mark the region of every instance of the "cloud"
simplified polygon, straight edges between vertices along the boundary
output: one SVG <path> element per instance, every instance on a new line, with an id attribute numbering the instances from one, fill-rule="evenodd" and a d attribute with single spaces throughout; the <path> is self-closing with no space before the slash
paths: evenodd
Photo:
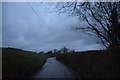
<path id="1" fill-rule="evenodd" d="M 27 50 L 38 51 L 46 51 L 54 49 L 59 49 L 65 46 L 71 49 L 73 49 L 79 51 L 93 49 L 100 49 L 101 47 L 100 45 L 96 44 L 97 39 L 91 36 L 89 36 L 85 34 L 78 31 L 74 31 L 71 29 L 71 25 L 74 25 L 79 22 L 78 17 L 75 16 L 71 17 L 64 13 L 60 14 L 57 13 L 55 9 L 51 12 L 48 8 L 47 10 L 46 7 L 42 6 L 38 3 L 30 3 L 35 10 L 39 15 L 39 16 L 36 14 L 35 13 L 29 5 L 28 3 L 14 3 L 10 2 L 12 3 L 3 3 L 2 9 L 3 7 L 2 15 L 3 13 L 2 20 L 2 24 L 3 28 L 2 31 L 3 35 L 2 39 L 3 43 L 3 46 L 8 47 L 14 47 L 23 49 Z M 48 3 L 47 6 L 48 7 L 50 7 Z"/>

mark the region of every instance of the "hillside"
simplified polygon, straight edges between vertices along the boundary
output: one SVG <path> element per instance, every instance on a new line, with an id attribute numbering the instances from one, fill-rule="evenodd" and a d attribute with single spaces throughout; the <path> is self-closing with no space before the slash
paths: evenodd
<path id="1" fill-rule="evenodd" d="M 2 48 L 2 77 L 5 78 L 17 78 L 29 76 L 33 75 L 35 73 L 40 70 L 46 61 L 46 60 L 48 56 L 44 54 L 38 54 L 34 52 L 26 51 L 20 49 L 10 48 Z"/>

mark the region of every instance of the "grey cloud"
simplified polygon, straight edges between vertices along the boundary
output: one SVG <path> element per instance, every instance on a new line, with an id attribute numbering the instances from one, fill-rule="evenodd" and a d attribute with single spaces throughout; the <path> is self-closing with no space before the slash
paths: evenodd
<path id="1" fill-rule="evenodd" d="M 37 16 L 27 3 L 3 3 L 3 7 L 2 5 L 3 11 L 2 10 L 3 15 L 2 19 L 3 27 L 2 31 L 3 35 L 3 46 L 8 47 L 14 47 L 23 49 L 27 50 L 38 51 L 46 51 L 51 50 L 56 48 L 57 49 L 61 48 L 65 46 L 71 49 L 75 49 L 77 51 L 87 50 L 94 49 L 98 49 L 103 48 L 100 46 L 102 45 L 96 44 L 97 39 L 95 37 L 89 36 L 79 31 L 75 31 L 71 30 L 71 25 L 74 25 L 79 22 L 78 17 L 74 16 L 73 17 L 69 16 L 68 16 L 64 13 L 60 14 L 59 15 L 53 7 L 54 10 L 52 12 L 47 9 L 42 5 L 42 6 L 38 3 L 30 3 L 35 10 L 36 10 L 40 17 Z M 50 7 L 48 3 L 47 5 L 49 7 Z"/>

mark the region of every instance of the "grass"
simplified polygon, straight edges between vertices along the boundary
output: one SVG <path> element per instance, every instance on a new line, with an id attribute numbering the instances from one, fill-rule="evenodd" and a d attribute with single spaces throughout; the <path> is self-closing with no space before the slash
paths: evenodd
<path id="1" fill-rule="evenodd" d="M 106 51 L 88 51 L 84 52 L 80 52 L 72 53 L 60 54 L 56 54 L 56 56 L 57 60 L 58 60 L 65 64 L 69 66 L 74 70 L 80 74 L 81 78 L 118 78 L 119 76 L 119 61 L 118 63 L 119 56 L 115 54 L 118 54 L 116 53 L 120 54 L 120 52 L 114 53 L 113 53 Z"/>
<path id="2" fill-rule="evenodd" d="M 10 48 L 2 48 L 2 77 L 5 78 L 20 78 L 26 76 L 26 73 L 28 77 L 34 75 L 38 70 L 39 72 L 46 61 L 47 58 L 50 57 L 56 56 L 56 59 L 67 65 L 80 74 L 80 77 L 83 78 L 118 78 L 119 76 L 119 70 L 120 72 L 119 65 L 119 56 L 120 52 L 112 52 L 114 53 L 107 51 L 94 51 L 76 52 L 72 53 L 56 54 L 50 54 L 52 55 L 44 54 L 38 54 L 34 52 L 26 51 L 18 49 Z"/>
<path id="3" fill-rule="evenodd" d="M 46 60 L 48 57 L 48 55 L 42 54 L 38 54 L 34 52 L 26 51 L 18 49 L 8 48 L 2 48 L 2 77 L 5 78 L 13 78 L 18 77 L 16 78 L 24 76 L 25 74 L 29 74 L 29 76 L 30 76 L 37 72 L 37 71 L 41 71 L 40 70 L 46 61 Z"/>

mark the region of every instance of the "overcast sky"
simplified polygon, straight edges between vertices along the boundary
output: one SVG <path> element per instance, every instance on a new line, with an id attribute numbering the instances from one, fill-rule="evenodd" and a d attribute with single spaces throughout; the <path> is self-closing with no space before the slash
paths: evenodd
<path id="1" fill-rule="evenodd" d="M 47 51 L 55 49 L 59 49 L 65 46 L 66 47 L 70 49 L 73 49 L 77 51 L 94 50 L 98 49 L 102 49 L 101 45 L 96 43 L 97 39 L 92 36 L 89 36 L 79 31 L 73 31 L 71 26 L 72 26 L 76 25 L 79 21 L 77 16 L 68 16 L 67 13 L 59 13 L 53 4 L 54 3 L 19 3 L 21 2 L 15 3 L 10 2 L 8 3 L 2 3 L 2 43 L 3 47 L 11 47 L 18 48 L 26 50 L 35 51 L 39 52 L 40 51 Z M 37 13 L 37 14 L 35 13 L 36 11 Z"/>

